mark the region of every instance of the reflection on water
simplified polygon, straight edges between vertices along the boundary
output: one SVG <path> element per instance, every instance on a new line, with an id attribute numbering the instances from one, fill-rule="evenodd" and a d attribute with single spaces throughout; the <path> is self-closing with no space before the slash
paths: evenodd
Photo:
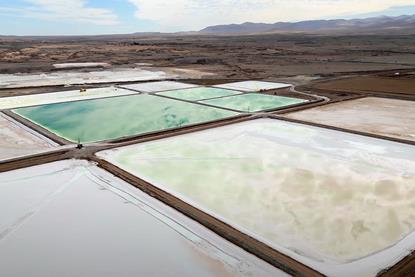
<path id="1" fill-rule="evenodd" d="M 204 87 L 199 87 L 201 88 L 197 88 L 178 90 L 169 91 L 158 93 L 156 94 L 163 95 L 175 98 L 187 100 L 194 101 L 206 99 L 218 97 L 229 96 L 237 94 L 240 94 L 241 92 L 230 90 L 218 88 Z"/>
<path id="2" fill-rule="evenodd" d="M 274 109 L 295 104 L 306 102 L 306 100 L 295 98 L 276 96 L 267 95 L 263 94 L 252 93 L 250 94 L 246 94 L 228 97 L 222 98 L 203 101 L 204 103 L 221 107 L 247 112 L 255 112 L 265 110 Z"/>
<path id="3" fill-rule="evenodd" d="M 79 140 L 83 143 L 113 139 L 125 136 L 134 135 L 192 124 L 215 120 L 237 115 L 237 113 L 227 111 L 163 98 L 149 95 L 137 95 L 121 97 L 46 105 L 36 107 L 16 109 L 15 112 L 51 131 L 62 137 L 74 142 Z"/>

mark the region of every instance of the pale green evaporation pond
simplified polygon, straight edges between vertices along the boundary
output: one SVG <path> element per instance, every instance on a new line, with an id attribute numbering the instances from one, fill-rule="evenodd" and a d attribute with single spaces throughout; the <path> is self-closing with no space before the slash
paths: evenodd
<path id="1" fill-rule="evenodd" d="M 70 141 L 85 143 L 114 139 L 126 136 L 136 135 L 179 127 L 221 119 L 238 115 L 238 113 L 178 101 L 150 95 L 136 95 L 84 101 L 44 105 L 35 107 L 15 109 L 14 112 L 60 136 Z"/>
<path id="2" fill-rule="evenodd" d="M 246 112 L 255 112 L 274 109 L 280 108 L 296 104 L 307 102 L 308 100 L 301 99 L 288 97 L 267 95 L 263 94 L 253 93 L 248 93 L 250 94 L 245 94 L 227 97 L 221 98 L 202 101 L 200 102 L 220 107 L 236 110 Z"/>
<path id="3" fill-rule="evenodd" d="M 167 91 L 158 93 L 156 94 L 174 98 L 192 101 L 195 101 L 207 99 L 219 97 L 230 96 L 237 94 L 241 94 L 242 92 L 231 90 L 218 88 L 204 87 L 195 88 L 178 90 Z"/>
<path id="4" fill-rule="evenodd" d="M 392 246 L 413 231 L 415 227 L 415 147 L 407 145 L 303 125 L 268 119 L 259 119 L 189 134 L 130 146 L 98 153 L 98 156 L 162 188 L 229 223 L 237 226 L 275 246 L 283 247 L 316 259 L 342 264 L 362 258 Z"/>

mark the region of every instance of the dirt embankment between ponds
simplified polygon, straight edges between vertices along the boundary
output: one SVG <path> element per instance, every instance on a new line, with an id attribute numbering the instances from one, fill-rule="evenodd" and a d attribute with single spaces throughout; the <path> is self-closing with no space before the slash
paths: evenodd
<path id="1" fill-rule="evenodd" d="M 320 93 L 350 93 L 391 98 L 397 98 L 411 100 L 415 100 L 415 72 L 413 73 L 408 73 L 402 76 L 400 75 L 391 76 L 373 75 L 349 77 L 332 79 L 333 80 L 317 81 L 306 86 L 307 88 Z"/>

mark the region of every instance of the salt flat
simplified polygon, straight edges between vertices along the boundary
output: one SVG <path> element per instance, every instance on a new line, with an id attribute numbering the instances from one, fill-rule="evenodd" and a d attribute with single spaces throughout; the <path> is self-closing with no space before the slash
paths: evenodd
<path id="1" fill-rule="evenodd" d="M 69 71 L 64 71 L 35 74 L 24 74 L 20 73 L 14 74 L 0 74 L 0 88 L 21 88 L 28 87 L 47 86 L 70 85 L 77 85 L 97 83 L 127 82 L 130 81 L 141 81 L 158 79 L 175 78 L 176 75 L 169 74 L 159 70 L 151 71 L 138 68 L 132 68 L 130 69 L 120 69 L 83 72 Z"/>
<path id="2" fill-rule="evenodd" d="M 121 85 L 120 87 L 128 89 L 135 90 L 139 92 L 144 92 L 148 93 L 155 92 L 167 91 L 172 90 L 185 89 L 199 87 L 196 85 L 190 84 L 172 81 L 160 81 L 158 82 L 150 82 L 134 84 L 126 85 Z"/>
<path id="3" fill-rule="evenodd" d="M 270 82 L 258 81 L 241 81 L 243 82 L 225 83 L 227 84 L 216 85 L 215 87 L 227 89 L 232 89 L 241 91 L 252 92 L 258 92 L 264 90 L 279 89 L 284 88 L 288 88 L 292 86 L 291 84 L 281 83 Z"/>
<path id="4" fill-rule="evenodd" d="M 406 256 L 411 249 L 415 249 L 415 210 L 413 204 L 415 200 L 415 148 L 407 145 L 272 119 L 258 119 L 246 122 L 165 139 L 158 140 L 102 152 L 98 156 L 170 193 L 270 245 L 276 249 L 308 265 L 325 274 L 336 276 L 372 276 Z"/>
<path id="5" fill-rule="evenodd" d="M 47 93 L 27 95 L 0 98 L 0 109 L 12 109 L 22 107 L 36 106 L 40 105 L 57 103 L 70 102 L 82 100 L 94 99 L 118 96 L 137 94 L 137 92 L 132 91 L 114 87 L 114 86 L 100 88 L 88 89 L 84 91 L 76 90 L 66 91 Z"/>
<path id="6" fill-rule="evenodd" d="M 0 174 L 0 276 L 163 276 L 286 276 L 285 274 L 236 247 L 210 232 L 201 226 L 94 165 L 86 161 L 66 160 L 8 172 Z"/>
<path id="7" fill-rule="evenodd" d="M 38 153 L 45 151 L 50 150 L 56 146 L 56 144 L 23 126 L 5 115 L 0 113 L 0 159 L 8 159 L 17 157 L 27 155 Z"/>
<path id="8" fill-rule="evenodd" d="M 390 137 L 408 140 L 415 141 L 415 102 L 402 100 L 384 98 L 370 97 L 360 99 L 342 102 L 321 106 L 314 108 L 288 114 L 286 117 L 301 120 L 349 129 L 364 132 Z"/>

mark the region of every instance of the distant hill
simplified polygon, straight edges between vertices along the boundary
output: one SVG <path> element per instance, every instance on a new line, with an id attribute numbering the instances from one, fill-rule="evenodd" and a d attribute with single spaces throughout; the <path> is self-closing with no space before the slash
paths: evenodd
<path id="1" fill-rule="evenodd" d="M 139 32 L 127 34 L 78 35 L 62 35 L 24 36 L 0 35 L 0 40 L 10 40 L 21 39 L 40 40 L 44 39 L 65 40 L 71 39 L 79 41 L 86 40 L 130 39 L 137 37 L 149 37 L 147 38 L 201 35 L 240 35 L 263 34 L 315 34 L 319 35 L 324 34 L 333 35 L 337 34 L 346 35 L 383 34 L 389 35 L 394 34 L 408 34 L 415 35 L 415 15 L 403 15 L 395 17 L 385 16 L 357 19 L 352 19 L 314 20 L 295 22 L 257 23 L 248 22 L 241 24 L 234 24 L 210 26 L 199 31 L 185 31 L 172 33 L 152 32 Z"/>
<path id="2" fill-rule="evenodd" d="M 374 17 L 362 19 L 353 19 L 347 20 L 343 19 L 327 20 L 318 20 L 304 21 L 292 23 L 286 22 L 279 22 L 271 24 L 263 23 L 254 23 L 248 22 L 241 24 L 219 25 L 211 26 L 199 31 L 199 34 L 205 34 L 220 35 L 233 34 L 237 35 L 244 34 L 271 33 L 331 33 L 335 32 L 348 33 L 376 33 L 396 31 L 407 33 L 415 33 L 415 15 L 402 15 L 404 16 L 392 17 L 385 16 L 379 17 Z"/>

